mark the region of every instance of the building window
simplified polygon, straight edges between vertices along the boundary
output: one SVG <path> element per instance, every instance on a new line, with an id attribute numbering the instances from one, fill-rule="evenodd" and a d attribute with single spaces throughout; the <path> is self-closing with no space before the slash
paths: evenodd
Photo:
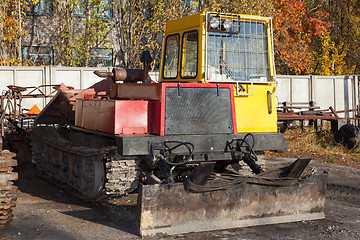
<path id="1" fill-rule="evenodd" d="M 49 47 L 23 47 L 22 49 L 23 57 L 23 61 L 24 63 L 28 62 L 31 65 L 54 65 L 54 53 L 53 48 Z"/>
<path id="2" fill-rule="evenodd" d="M 113 17 L 112 8 L 112 1 L 110 0 L 101 0 L 101 7 L 96 8 L 96 9 L 98 16 L 105 18 L 111 18 Z"/>
<path id="3" fill-rule="evenodd" d="M 95 6 L 93 6 L 89 5 L 89 1 L 87 0 L 77 0 L 74 9 L 74 16 L 77 17 L 85 17 L 86 15 L 86 11 L 89 7 L 94 10 L 97 17 L 106 18 L 111 18 L 113 17 L 112 8 L 112 1 L 110 0 L 101 0 L 100 3 Z"/>
<path id="4" fill-rule="evenodd" d="M 86 7 L 87 9 L 88 1 L 86 0 L 77 0 L 79 1 L 75 1 L 75 4 L 73 12 L 75 17 L 85 17 Z"/>
<path id="5" fill-rule="evenodd" d="M 52 1 L 50 0 L 40 0 L 35 4 L 28 0 L 25 0 L 25 13 L 28 15 L 47 15 L 51 13 L 52 7 Z"/>
<path id="6" fill-rule="evenodd" d="M 91 49 L 90 56 L 90 58 L 88 66 L 91 67 L 111 67 L 113 62 L 113 53 L 112 49 L 101 48 L 97 48 L 95 49 Z"/>

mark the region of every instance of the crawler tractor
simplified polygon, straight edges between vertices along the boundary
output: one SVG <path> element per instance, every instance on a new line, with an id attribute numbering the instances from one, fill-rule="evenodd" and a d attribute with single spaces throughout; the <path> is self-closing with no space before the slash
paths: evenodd
<path id="1" fill-rule="evenodd" d="M 271 150 L 286 150 L 288 144 L 281 133 L 277 133 L 276 90 L 271 18 L 233 14 L 204 13 L 186 17 L 166 23 L 160 69 L 159 84 L 151 80 L 147 71 L 152 60 L 148 52 L 143 52 L 140 61 L 144 63 L 144 69 L 115 69 L 111 72 L 94 72 L 105 79 L 85 90 L 75 90 L 62 85 L 56 95 L 37 117 L 32 136 L 33 156 L 39 170 L 43 175 L 71 189 L 84 197 L 93 199 L 102 196 L 119 197 L 138 189 L 138 225 L 141 236 L 153 235 L 159 232 L 171 234 L 323 218 L 323 213 L 326 183 L 326 175 L 309 173 L 306 167 L 310 159 L 300 159 L 289 166 L 276 171 L 265 171 L 257 161 L 256 152 Z M 254 173 L 250 176 L 240 174 L 244 162 Z"/>

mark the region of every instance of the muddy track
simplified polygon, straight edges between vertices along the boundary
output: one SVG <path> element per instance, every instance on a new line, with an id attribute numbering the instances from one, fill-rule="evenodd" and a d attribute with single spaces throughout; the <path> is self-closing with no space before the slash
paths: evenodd
<path id="1" fill-rule="evenodd" d="M 116 147 L 109 147 L 101 149 L 89 148 L 75 145 L 65 139 L 53 128 L 38 127 L 33 129 L 32 140 L 32 145 L 33 159 L 42 177 L 78 196 L 80 196 L 85 199 L 93 199 L 102 195 L 108 195 L 112 197 L 118 197 L 129 193 L 138 187 L 140 172 L 138 165 L 138 160 L 134 157 L 123 157 L 118 154 Z"/>

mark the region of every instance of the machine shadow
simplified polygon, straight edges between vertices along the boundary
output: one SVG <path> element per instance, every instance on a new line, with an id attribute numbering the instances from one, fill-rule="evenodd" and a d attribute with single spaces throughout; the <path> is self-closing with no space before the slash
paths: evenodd
<path id="1" fill-rule="evenodd" d="M 86 210 L 62 211 L 58 212 L 81 219 L 117 229 L 138 236 L 138 232 L 136 228 L 136 200 L 137 194 L 131 194 L 131 197 L 126 197 L 116 203 L 107 200 L 99 201 L 86 201 L 76 197 L 76 196 L 70 194 L 64 190 L 40 177 L 35 167 L 21 169 L 17 170 L 20 179 L 15 183 L 18 187 L 18 191 L 43 199 L 59 203 L 75 205 L 87 208 Z"/>

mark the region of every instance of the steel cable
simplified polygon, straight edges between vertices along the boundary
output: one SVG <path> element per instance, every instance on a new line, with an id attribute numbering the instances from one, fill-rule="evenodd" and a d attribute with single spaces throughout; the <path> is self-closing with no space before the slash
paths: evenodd
<path id="1" fill-rule="evenodd" d="M 275 170 L 265 173 L 260 174 L 255 176 L 244 176 L 234 172 L 232 173 L 212 173 L 210 176 L 210 183 L 206 185 L 198 185 L 193 183 L 188 177 L 184 183 L 185 187 L 191 191 L 197 193 L 215 191 L 220 190 L 224 190 L 228 189 L 237 185 L 246 184 L 253 184 L 270 186 L 279 187 L 285 187 L 294 185 L 308 178 L 316 172 L 316 168 L 312 168 L 309 173 L 305 174 L 298 178 L 287 178 L 271 177 L 280 173 L 280 169 Z"/>

